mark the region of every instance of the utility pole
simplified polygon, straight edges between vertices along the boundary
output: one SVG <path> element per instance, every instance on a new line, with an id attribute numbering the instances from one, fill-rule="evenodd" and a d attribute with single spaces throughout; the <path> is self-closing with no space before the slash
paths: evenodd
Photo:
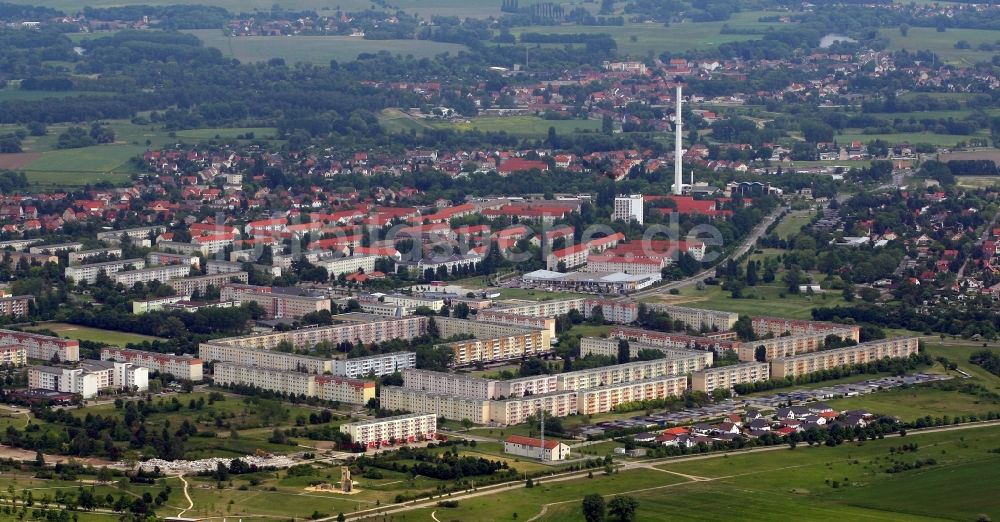
<path id="1" fill-rule="evenodd" d="M 544 451 L 545 447 L 544 430 L 544 410 L 543 408 L 539 410 L 540 414 L 540 429 L 541 439 L 540 437 L 541 442 L 540 453 L 539 457 L 541 461 L 544 461 Z"/>

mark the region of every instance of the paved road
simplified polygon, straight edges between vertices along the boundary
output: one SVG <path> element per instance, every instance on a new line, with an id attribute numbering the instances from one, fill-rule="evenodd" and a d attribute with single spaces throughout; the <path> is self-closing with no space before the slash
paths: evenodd
<path id="1" fill-rule="evenodd" d="M 742 450 L 704 454 L 680 457 L 669 457 L 639 461 L 625 461 L 617 464 L 619 470 L 626 470 L 642 468 L 659 470 L 656 465 L 724 457 L 734 453 L 756 453 L 773 451 L 788 450 L 788 446 L 783 444 Z M 404 505 L 360 511 L 347 516 L 346 520 L 350 521 L 391 514 L 436 506 L 441 497 L 428 500 L 417 501 Z M 524 488 L 524 481 L 516 480 L 482 488 L 464 493 L 453 494 L 446 499 L 457 501 L 502 493 L 513 488 Z M 993 420 L 908 431 L 907 436 L 920 436 L 926 434 L 971 429 L 987 426 L 1000 426 L 1000 420 Z M 591 470 L 564 473 L 540 478 L 535 481 L 548 483 L 585 478 Z M 692 481 L 701 481 L 702 477 L 692 477 Z M 333 520 L 337 517 L 321 519 L 321 522 Z M 890 434 L 886 437 L 898 437 L 898 434 Z M 808 446 L 801 445 L 800 448 L 808 449 Z"/>
<path id="2" fill-rule="evenodd" d="M 787 207 L 779 207 L 758 224 L 743 241 L 738 248 L 721 260 L 716 266 L 721 266 L 730 259 L 739 259 L 756 245 L 758 239 L 763 236 L 768 227 L 775 221 L 782 212 L 788 210 Z M 691 285 L 703 280 L 707 277 L 714 275 L 716 268 L 714 266 L 687 278 L 637 292 L 628 296 L 632 299 L 663 293 L 673 289 L 680 289 Z"/>

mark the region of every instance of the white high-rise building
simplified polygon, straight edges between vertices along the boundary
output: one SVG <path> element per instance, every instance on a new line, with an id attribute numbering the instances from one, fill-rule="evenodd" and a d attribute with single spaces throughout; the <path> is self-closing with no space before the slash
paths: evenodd
<path id="1" fill-rule="evenodd" d="M 643 224 L 643 196 L 640 194 L 635 194 L 631 195 L 620 195 L 615 198 L 613 220 L 630 221 L 634 221 L 640 224 Z"/>

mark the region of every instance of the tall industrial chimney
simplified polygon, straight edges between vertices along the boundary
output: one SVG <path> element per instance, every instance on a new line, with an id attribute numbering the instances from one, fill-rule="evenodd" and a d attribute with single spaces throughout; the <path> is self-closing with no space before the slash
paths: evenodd
<path id="1" fill-rule="evenodd" d="M 675 80 L 676 84 L 676 92 L 675 96 L 676 100 L 675 123 L 675 155 L 674 162 L 675 172 L 673 188 L 673 194 L 678 196 L 682 194 L 682 118 L 682 78 L 678 76 Z"/>

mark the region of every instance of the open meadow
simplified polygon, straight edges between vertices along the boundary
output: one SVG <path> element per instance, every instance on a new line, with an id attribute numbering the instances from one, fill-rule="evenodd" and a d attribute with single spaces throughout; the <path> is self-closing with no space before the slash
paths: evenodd
<path id="1" fill-rule="evenodd" d="M 228 37 L 220 30 L 205 29 L 186 31 L 197 36 L 206 46 L 215 47 L 221 50 L 224 56 L 237 59 L 243 63 L 265 61 L 274 58 L 282 58 L 288 63 L 304 62 L 327 66 L 331 60 L 344 61 L 351 61 L 357 58 L 359 54 L 386 51 L 394 55 L 411 56 L 418 58 L 428 58 L 444 53 L 455 54 L 464 49 L 464 45 L 420 40 L 367 40 L 362 38 L 346 36 L 298 36 L 276 37 L 255 36 L 245 37 Z"/>
<path id="2" fill-rule="evenodd" d="M 881 35 L 887 37 L 890 43 L 888 50 L 895 50 L 904 49 L 908 51 L 928 50 L 934 52 L 944 61 L 948 63 L 965 66 L 971 66 L 978 62 L 991 62 L 994 53 L 990 51 L 981 51 L 976 48 L 982 43 L 995 43 L 1000 37 L 996 31 L 972 29 L 958 29 L 950 28 L 943 32 L 938 32 L 935 28 L 923 27 L 911 27 L 904 38 L 897 28 L 887 28 L 880 31 Z M 961 40 L 968 42 L 971 48 L 967 49 L 956 49 L 955 44 Z"/>
<path id="3" fill-rule="evenodd" d="M 141 343 L 145 341 L 153 341 L 161 338 L 138 334 L 89 327 L 66 323 L 38 323 L 37 326 L 28 327 L 27 330 L 51 330 L 61 337 L 95 342 L 123 347 L 130 343 Z"/>
<path id="4" fill-rule="evenodd" d="M 637 521 L 655 521 L 671 519 L 712 520 L 747 517 L 757 520 L 787 520 L 790 516 L 811 520 L 974 520 L 980 513 L 994 517 L 1000 514 L 1000 498 L 989 491 L 1000 478 L 1000 455 L 990 451 L 1000 445 L 1000 428 L 992 426 L 848 444 L 835 447 L 800 447 L 792 451 L 784 447 L 756 453 L 691 457 L 621 472 L 610 476 L 595 472 L 594 477 L 547 483 L 544 479 L 533 488 L 519 488 L 499 494 L 460 500 L 458 508 L 446 509 L 438 507 L 394 514 L 393 520 L 407 521 L 428 520 L 434 512 L 438 520 L 487 521 L 539 520 L 544 521 L 582 521 L 581 500 L 584 495 L 597 491 L 609 499 L 616 494 L 629 494 L 639 502 Z M 920 469 L 891 474 L 884 471 L 896 461 L 911 462 L 932 457 L 937 464 Z M 890 449 L 904 442 L 918 443 L 917 453 L 891 454 Z"/>
<path id="5" fill-rule="evenodd" d="M 23 152 L 16 154 L 0 154 L 0 168 L 12 168 L 24 172 L 32 184 L 47 188 L 69 187 L 104 181 L 119 183 L 127 180 L 130 175 L 142 171 L 133 164 L 132 159 L 141 156 L 146 150 L 159 148 L 185 142 L 190 143 L 218 139 L 236 139 L 251 132 L 256 140 L 274 140 L 278 130 L 273 127 L 247 127 L 192 129 L 169 132 L 160 127 L 123 120 L 109 120 L 101 123 L 115 131 L 115 143 L 68 149 L 57 148 L 58 136 L 68 128 L 69 124 L 48 125 L 48 134 L 44 136 L 29 136 L 22 143 Z M 16 125 L 0 125 L 0 133 L 13 131 L 21 127 Z M 87 129 L 90 124 L 80 124 Z"/>

